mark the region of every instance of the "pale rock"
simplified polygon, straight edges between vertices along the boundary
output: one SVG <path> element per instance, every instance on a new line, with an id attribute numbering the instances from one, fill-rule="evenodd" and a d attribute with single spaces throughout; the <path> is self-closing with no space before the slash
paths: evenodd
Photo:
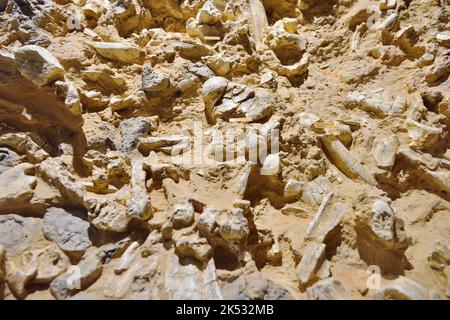
<path id="1" fill-rule="evenodd" d="M 108 94 L 120 94 L 124 93 L 127 89 L 127 85 L 123 77 L 119 75 L 115 72 L 109 68 L 105 67 L 90 66 L 81 72 L 81 75 L 84 81 L 89 84 L 95 84 L 103 93 Z"/>
<path id="2" fill-rule="evenodd" d="M 294 34 L 297 32 L 298 22 L 298 20 L 294 18 L 284 18 L 278 21 L 272 26 L 277 29 L 282 29 L 289 33 Z"/>
<path id="3" fill-rule="evenodd" d="M 302 257 L 299 263 L 296 268 L 296 274 L 299 281 L 300 287 L 303 288 L 314 278 L 316 273 L 319 269 L 321 265 L 324 260 L 325 250 L 325 244 L 320 243 L 316 242 L 308 242 L 305 246 L 303 252 Z"/>
<path id="4" fill-rule="evenodd" d="M 117 267 L 114 269 L 115 274 L 121 274 L 130 268 L 136 261 L 136 259 L 139 254 L 139 243 L 135 241 L 128 246 L 128 247 L 122 255 L 119 262 Z"/>
<path id="5" fill-rule="evenodd" d="M 207 108 L 212 108 L 217 102 L 224 95 L 227 88 L 229 82 L 227 79 L 220 77 L 213 77 L 204 83 L 201 93 L 205 104 Z"/>
<path id="6" fill-rule="evenodd" d="M 142 137 L 138 139 L 138 150 L 144 153 L 148 153 L 151 151 L 161 151 L 165 153 L 174 155 L 178 155 L 185 151 L 189 148 L 190 144 L 190 137 L 186 136 L 171 136 L 167 137 Z"/>
<path id="7" fill-rule="evenodd" d="M 434 292 L 429 290 L 417 282 L 413 280 L 407 278 L 403 276 L 400 276 L 396 279 L 391 281 L 387 284 L 382 286 L 382 288 L 376 291 L 372 295 L 373 299 L 377 299 L 379 300 L 383 299 L 408 300 L 433 300 L 438 298 L 438 295 Z"/>
<path id="8" fill-rule="evenodd" d="M 124 152 L 130 152 L 134 147 L 135 149 L 139 137 L 146 135 L 157 128 L 157 118 L 153 117 L 139 117 L 127 119 L 121 122 L 119 129 L 121 133 L 121 145 L 120 149 Z"/>
<path id="9" fill-rule="evenodd" d="M 446 119 L 450 119 L 450 97 L 444 97 L 442 101 L 439 103 L 438 107 L 438 111 L 441 115 L 442 114 L 448 118 Z"/>
<path id="10" fill-rule="evenodd" d="M 281 212 L 283 215 L 292 216 L 304 218 L 309 218 L 309 213 L 307 209 L 302 207 L 293 206 L 287 205 L 288 206 L 284 206 L 281 210 Z"/>
<path id="11" fill-rule="evenodd" d="M 355 91 L 348 94 L 349 106 L 352 107 L 357 107 L 367 112 L 380 116 L 384 117 L 393 114 L 397 113 L 401 113 L 406 107 L 406 101 L 401 97 L 394 97 L 390 96 L 381 88 L 375 88 L 373 89 L 367 91 L 369 92 L 361 92 Z"/>
<path id="12" fill-rule="evenodd" d="M 152 175 L 152 179 L 157 180 L 162 180 L 166 178 L 171 178 L 174 182 L 178 183 L 180 179 L 183 174 L 182 170 L 179 167 L 169 163 L 153 163 L 149 165 L 150 171 Z"/>
<path id="13" fill-rule="evenodd" d="M 139 63 L 143 56 L 143 51 L 137 47 L 130 45 L 120 43 L 112 42 L 89 42 L 88 44 L 95 49 L 97 53 L 98 53 L 105 58 L 116 61 L 129 64 Z"/>
<path id="14" fill-rule="evenodd" d="M 222 14 L 220 10 L 214 5 L 212 1 L 206 1 L 201 9 L 198 11 L 196 19 L 200 24 L 214 24 L 220 21 Z"/>
<path id="15" fill-rule="evenodd" d="M 330 266 L 331 268 L 331 262 L 327 259 L 326 258 L 316 273 L 317 278 L 321 280 L 331 277 L 331 271 Z"/>
<path id="16" fill-rule="evenodd" d="M 244 210 L 239 208 L 234 208 L 228 212 L 224 215 L 219 216 L 217 220 L 220 235 L 227 241 L 240 241 L 247 237 L 249 233 L 248 222 L 244 215 Z"/>
<path id="17" fill-rule="evenodd" d="M 188 70 L 192 73 L 194 74 L 201 79 L 201 80 L 206 81 L 214 77 L 215 77 L 215 75 L 213 71 L 207 66 L 202 64 L 195 64 L 191 66 L 190 66 Z"/>
<path id="18" fill-rule="evenodd" d="M 378 29 L 381 30 L 388 30 L 392 28 L 396 23 L 398 19 L 399 15 L 399 14 L 395 12 L 393 13 L 392 13 L 388 16 L 378 25 Z"/>
<path id="19" fill-rule="evenodd" d="M 264 5 L 261 1 L 255 0 L 249 0 L 249 16 L 251 31 L 254 36 L 255 48 L 258 53 L 262 53 L 266 48 L 264 40 L 265 40 L 269 26 L 269 24 L 266 12 Z"/>
<path id="20" fill-rule="evenodd" d="M 206 299 L 216 300 L 223 299 L 217 278 L 215 265 L 213 259 L 210 260 L 203 273 L 193 264 L 181 265 L 177 256 L 172 254 L 168 257 L 167 266 L 163 277 L 164 285 L 165 298 L 170 300 L 175 299 L 191 300 Z"/>
<path id="21" fill-rule="evenodd" d="M 153 212 L 150 197 L 147 191 L 146 186 L 146 178 L 147 174 L 144 169 L 142 160 L 138 159 L 132 162 L 131 177 L 131 197 L 127 203 L 128 215 L 131 218 L 142 220 L 147 220 L 152 216 Z"/>
<path id="22" fill-rule="evenodd" d="M 394 166 L 397 152 L 399 145 L 399 141 L 396 135 L 392 135 L 389 137 L 380 137 L 374 140 L 372 147 L 372 152 L 379 168 L 390 170 Z"/>
<path id="23" fill-rule="evenodd" d="M 425 79 L 429 85 L 432 85 L 440 81 L 441 79 L 445 79 L 449 76 L 450 72 L 450 56 L 448 55 L 442 55 L 437 57 L 436 58 L 434 64 L 430 66 L 425 75 Z"/>
<path id="24" fill-rule="evenodd" d="M 236 187 L 238 195 L 243 198 L 248 188 L 248 183 L 250 175 L 254 166 L 254 163 L 250 161 L 247 161 L 244 166 Z"/>
<path id="25" fill-rule="evenodd" d="M 54 242 L 65 252 L 70 256 L 81 257 L 84 253 L 92 244 L 91 240 L 89 238 L 88 230 L 90 225 L 89 223 L 61 208 L 49 208 L 44 216 L 43 231 L 46 238 Z"/>
<path id="26" fill-rule="evenodd" d="M 371 215 L 370 226 L 371 230 L 381 239 L 389 243 L 407 243 L 408 239 L 407 235 L 403 228 L 403 221 L 395 216 L 394 212 L 387 202 L 378 200 L 373 203 Z"/>
<path id="27" fill-rule="evenodd" d="M 227 57 L 222 54 L 216 54 L 203 58 L 203 60 L 208 67 L 217 75 L 220 76 L 224 76 L 228 74 L 231 70 L 232 68 L 233 60 L 229 57 Z"/>
<path id="28" fill-rule="evenodd" d="M 167 94 L 170 86 L 170 80 L 168 76 L 164 73 L 160 71 L 156 70 L 149 65 L 145 65 L 142 72 L 141 79 L 141 86 L 143 91 L 148 94 L 153 95 L 163 95 Z"/>
<path id="29" fill-rule="evenodd" d="M 21 156 L 12 150 L 8 148 L 0 148 L 0 175 L 4 172 L 21 163 Z"/>
<path id="30" fill-rule="evenodd" d="M 261 75 L 260 82 L 260 86 L 271 88 L 276 88 L 277 86 L 277 82 L 275 78 L 275 75 L 273 71 L 269 71 Z"/>
<path id="31" fill-rule="evenodd" d="M 205 105 L 205 109 L 208 120 L 214 123 L 220 118 L 228 121 L 233 118 L 247 118 L 251 121 L 255 121 L 263 119 L 269 116 L 272 112 L 275 105 L 275 99 L 272 93 L 269 93 L 267 89 L 258 88 L 254 90 L 243 85 L 228 81 L 227 79 L 220 77 L 214 77 L 205 82 L 202 89 L 202 95 Z"/>
<path id="32" fill-rule="evenodd" d="M 319 242 L 323 242 L 342 222 L 343 216 L 347 211 L 347 207 L 344 203 L 338 202 L 333 203 L 332 199 L 334 195 L 333 193 L 329 193 L 328 195 L 324 197 L 320 206 L 315 216 L 308 226 L 306 232 L 305 239 Z"/>
<path id="33" fill-rule="evenodd" d="M 351 295 L 340 280 L 330 277 L 331 278 L 324 279 L 319 281 L 310 287 L 306 289 L 308 299 L 313 300 L 347 300 L 351 299 Z"/>
<path id="34" fill-rule="evenodd" d="M 92 252 L 89 254 L 84 256 L 78 265 L 72 267 L 52 281 L 50 285 L 50 290 L 53 296 L 58 300 L 67 299 L 78 291 L 86 289 L 96 281 L 101 275 L 103 271 L 103 265 L 100 257 L 96 253 Z"/>
<path id="35" fill-rule="evenodd" d="M 59 158 L 49 158 L 42 162 L 41 162 L 38 168 L 37 173 L 42 179 L 50 185 L 55 187 L 70 203 L 84 206 L 88 209 L 92 209 L 95 205 L 95 202 L 87 198 L 85 200 L 85 192 L 82 186 L 68 170 Z"/>
<path id="36" fill-rule="evenodd" d="M 351 130 L 349 126 L 338 122 L 334 122 L 333 124 L 326 124 L 325 132 L 328 134 L 335 136 L 339 141 L 341 141 L 344 146 L 349 147 L 350 147 L 353 139 Z M 317 124 L 313 124 L 313 128 L 317 126 Z"/>
<path id="37" fill-rule="evenodd" d="M 130 182 L 130 162 L 128 158 L 118 155 L 110 158 L 106 168 L 107 172 L 107 179 L 108 183 L 118 187 L 122 186 Z"/>
<path id="38" fill-rule="evenodd" d="M 83 7 L 83 13 L 87 20 L 94 20 L 94 21 L 98 20 L 103 13 L 104 8 L 103 3 L 102 1 L 96 0 L 87 0 L 85 5 Z"/>
<path id="39" fill-rule="evenodd" d="M 433 53 L 425 52 L 423 56 L 420 57 L 417 63 L 417 66 L 421 68 L 433 64 L 433 63 L 435 59 L 435 55 L 431 54 Z"/>
<path id="40" fill-rule="evenodd" d="M 100 230 L 116 232 L 126 232 L 130 218 L 128 214 L 125 197 L 130 195 L 129 194 L 128 188 L 124 187 L 114 194 L 111 199 L 106 198 L 106 201 L 96 206 L 94 217 L 90 220 L 93 226 Z"/>
<path id="41" fill-rule="evenodd" d="M 301 195 L 304 185 L 302 182 L 296 180 L 290 179 L 289 179 L 286 184 L 284 188 L 284 196 L 285 198 L 291 200 L 289 201 L 294 201 L 301 197 Z"/>
<path id="42" fill-rule="evenodd" d="M 439 188 L 446 192 L 450 192 L 450 172 L 448 171 L 436 171 L 424 170 L 423 174 L 426 179 L 430 181 Z"/>
<path id="43" fill-rule="evenodd" d="M 131 94 L 125 97 L 123 97 L 113 96 L 109 101 L 109 106 L 113 111 L 117 111 L 125 109 L 130 109 L 135 108 L 141 105 L 142 105 L 143 100 L 143 96 L 139 93 L 135 93 L 137 94 Z"/>
<path id="44" fill-rule="evenodd" d="M 37 184 L 37 181 L 34 175 L 35 166 L 29 163 L 22 163 L 0 174 L 0 213 L 9 210 L 18 206 L 26 205 L 30 201 L 34 194 L 34 190 Z"/>
<path id="45" fill-rule="evenodd" d="M 338 139 L 331 135 L 321 135 L 321 141 L 325 149 L 330 157 L 334 163 L 344 174 L 353 179 L 359 178 L 371 185 L 377 186 L 378 184 L 374 177 L 363 167 L 345 147 Z"/>
<path id="46" fill-rule="evenodd" d="M 431 253 L 428 257 L 428 263 L 430 267 L 438 272 L 442 276 L 447 279 L 446 297 L 450 297 L 450 253 L 449 246 L 443 241 L 439 240 L 435 242 L 433 251 Z"/>
<path id="47" fill-rule="evenodd" d="M 7 268 L 8 284 L 12 292 L 16 298 L 23 299 L 29 294 L 27 286 L 36 285 L 47 285 L 60 274 L 65 271 L 70 264 L 69 260 L 64 254 L 56 245 L 53 244 L 44 248 L 36 250 L 31 250 L 24 252 L 19 256 L 8 260 Z"/>
<path id="48" fill-rule="evenodd" d="M 66 106 L 72 114 L 76 115 L 80 115 L 82 111 L 80 97 L 76 88 L 71 84 L 67 82 L 63 81 L 55 81 L 56 94 L 62 97 Z"/>
<path id="49" fill-rule="evenodd" d="M 277 28 L 275 25 L 269 29 L 268 35 L 266 39 L 266 42 L 269 48 L 273 50 L 276 49 L 295 50 L 299 52 L 304 52 L 307 48 L 307 40 L 304 36 L 291 33 L 285 31 L 285 30 Z"/>
<path id="50" fill-rule="evenodd" d="M 212 254 L 212 248 L 209 244 L 207 240 L 198 236 L 198 235 L 194 234 L 189 236 L 183 236 L 176 240 L 175 249 L 177 253 L 183 256 L 193 257 L 193 258 L 197 259 L 202 262 L 208 261 Z"/>
<path id="51" fill-rule="evenodd" d="M 442 45 L 446 47 L 450 47 L 450 31 L 443 31 L 445 32 L 438 33 L 436 36 L 436 40 Z"/>
<path id="52" fill-rule="evenodd" d="M 80 98 L 83 108 L 84 109 L 90 111 L 94 110 L 96 111 L 101 110 L 107 107 L 110 102 L 110 101 L 109 97 L 104 96 L 101 92 L 95 90 L 91 90 L 87 92 L 81 91 L 80 94 Z"/>
<path id="53" fill-rule="evenodd" d="M 241 109 L 244 113 L 245 117 L 250 119 L 253 121 L 257 121 L 265 118 L 271 115 L 273 111 L 275 105 L 275 101 L 272 95 L 261 89 L 256 91 L 256 94 L 254 100 L 247 100 L 241 103 Z"/>
<path id="54" fill-rule="evenodd" d="M 172 220 L 176 228 L 181 228 L 189 226 L 194 222 L 194 208 L 191 202 L 187 201 L 186 203 L 177 203 L 174 208 L 173 211 L 173 215 Z"/>
<path id="55" fill-rule="evenodd" d="M 229 300 L 290 300 L 294 299 L 288 290 L 282 286 L 270 280 L 261 272 L 251 269 L 246 271 L 242 275 L 232 281 L 223 283 L 221 289 L 224 299 Z"/>
<path id="56" fill-rule="evenodd" d="M 272 176 L 277 175 L 280 171 L 280 161 L 279 154 L 270 154 L 265 158 L 261 169 L 260 172 L 261 175 L 265 175 Z"/>
<path id="57" fill-rule="evenodd" d="M 174 45 L 175 50 L 179 53 L 181 57 L 192 61 L 196 61 L 201 59 L 206 56 L 212 55 L 213 53 L 212 49 L 208 46 L 201 43 L 196 42 L 191 39 L 185 39 L 187 40 L 180 41 L 176 40 L 172 41 Z M 197 70 L 198 74 L 194 72 L 197 76 L 203 79 L 208 79 L 214 76 L 214 74 L 210 68 L 205 65 L 201 68 L 191 67 L 188 68 L 192 70 Z"/>
<path id="58" fill-rule="evenodd" d="M 403 147 L 399 148 L 398 154 L 402 156 L 409 163 L 414 166 L 422 166 L 432 171 L 436 171 L 439 167 L 440 162 L 438 159 L 434 158 L 429 154 L 425 153 L 421 153 L 420 151 L 415 151 L 412 149 L 408 147 L 402 146 Z"/>
<path id="59" fill-rule="evenodd" d="M 33 284 L 48 284 L 52 281 L 69 267 L 70 263 L 69 259 L 61 250 L 57 245 L 53 244 L 41 249 L 36 251 L 37 260 L 38 266 L 36 275 L 32 281 Z"/>
<path id="60" fill-rule="evenodd" d="M 44 48 L 33 45 L 26 45 L 14 50 L 14 54 L 17 67 L 21 75 L 33 82 L 36 86 L 41 87 L 55 81 L 64 79 L 64 69 L 52 54 Z"/>
<path id="61" fill-rule="evenodd" d="M 299 114 L 298 118 L 301 125 L 307 128 L 311 128 L 316 122 L 320 121 L 321 118 L 316 114 L 312 112 L 303 112 Z"/>
<path id="62" fill-rule="evenodd" d="M 7 251 L 10 256 L 19 254 L 41 238 L 42 220 L 37 218 L 26 218 L 12 214 L 6 214 L 4 215 L 0 215 L 0 243 Z"/>
<path id="63" fill-rule="evenodd" d="M 391 9 L 395 8 L 397 4 L 397 0 L 380 0 L 379 3 L 380 9 L 383 10 Z"/>
<path id="64" fill-rule="evenodd" d="M 418 41 L 419 37 L 414 27 L 412 26 L 408 26 L 401 29 L 395 34 L 394 38 L 393 43 L 397 45 L 403 50 L 406 52 L 413 54 L 415 53 L 415 46 Z"/>
<path id="65" fill-rule="evenodd" d="M 443 156 L 445 159 L 450 161 L 450 149 L 447 149 L 444 155 Z"/>
<path id="66" fill-rule="evenodd" d="M 24 299 L 29 293 L 27 287 L 28 284 L 36 277 L 38 269 L 38 265 L 37 256 L 32 252 L 28 252 L 19 256 L 15 261 L 8 259 L 6 267 L 8 287 L 14 296 L 19 299 Z"/>
<path id="67" fill-rule="evenodd" d="M 429 257 L 428 258 L 428 262 L 431 268 L 441 271 L 445 269 L 449 264 L 450 266 L 450 251 L 449 247 L 444 241 L 438 240 L 434 243 L 434 248 Z"/>
<path id="68" fill-rule="evenodd" d="M 305 184 L 304 189 L 302 195 L 302 200 L 308 203 L 316 205 L 320 205 L 323 199 L 331 190 L 332 184 L 327 176 L 320 176 L 315 179 Z"/>
<path id="69" fill-rule="evenodd" d="M 279 74 L 288 77 L 297 77 L 305 74 L 308 70 L 311 58 L 311 55 L 307 52 L 304 53 L 299 61 L 293 64 L 283 65 L 279 58 L 275 54 L 272 50 L 269 50 L 264 53 L 263 58 L 264 63 L 271 69 L 275 71 Z"/>
<path id="70" fill-rule="evenodd" d="M 442 129 L 430 126 L 426 124 L 410 119 L 409 118 L 406 122 L 410 139 L 411 139 L 410 146 L 414 149 L 425 150 L 433 147 L 438 141 L 442 133 Z"/>
<path id="71" fill-rule="evenodd" d="M 272 263 L 277 264 L 281 262 L 282 262 L 283 253 L 281 248 L 277 239 L 275 238 L 273 243 L 268 252 L 267 250 L 267 259 Z"/>

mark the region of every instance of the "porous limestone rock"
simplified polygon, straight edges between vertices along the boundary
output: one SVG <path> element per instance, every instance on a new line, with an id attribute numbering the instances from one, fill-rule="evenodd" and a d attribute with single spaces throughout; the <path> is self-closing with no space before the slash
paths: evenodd
<path id="1" fill-rule="evenodd" d="M 173 215 L 172 220 L 174 224 L 175 227 L 186 227 L 192 224 L 194 220 L 194 208 L 191 202 L 187 202 L 185 203 L 177 203 L 174 208 L 173 211 Z"/>
<path id="2" fill-rule="evenodd" d="M 79 265 L 72 266 L 50 283 L 50 291 L 57 300 L 62 300 L 68 298 L 77 292 L 90 286 L 101 276 L 103 269 L 102 259 L 94 252 L 91 253 L 83 257 L 83 259 L 77 264 Z"/>
<path id="3" fill-rule="evenodd" d="M 305 239 L 312 240 L 319 242 L 323 242 L 325 238 L 329 236 L 332 231 L 341 224 L 344 215 L 347 209 L 345 204 L 340 202 L 336 202 L 332 199 L 334 195 L 333 193 L 330 193 L 324 197 L 320 206 L 315 216 L 308 226 L 306 232 Z"/>
<path id="4" fill-rule="evenodd" d="M 139 63 L 141 60 L 143 55 L 143 51 L 137 47 L 121 43 L 109 42 L 90 42 L 89 45 L 100 55 L 105 58 L 116 61 L 129 64 Z"/>
<path id="5" fill-rule="evenodd" d="M 129 217 L 145 220 L 149 218 L 152 213 L 152 209 L 151 205 L 150 198 L 147 193 L 146 186 L 146 172 L 144 169 L 143 164 L 141 160 L 136 160 L 132 163 L 131 176 L 131 196 L 127 204 L 128 213 L 127 213 Z"/>
<path id="6" fill-rule="evenodd" d="M 5 248 L 9 255 L 16 255 L 21 253 L 41 237 L 42 221 L 37 218 L 25 218 L 18 215 L 10 214 L 6 214 L 4 215 L 0 215 L 0 244 Z"/>
<path id="7" fill-rule="evenodd" d="M 351 296 L 344 286 L 341 281 L 340 281 L 331 277 L 330 278 L 324 279 L 319 281 L 312 286 L 307 289 L 307 295 L 310 300 L 347 300 L 351 299 Z"/>
<path id="8" fill-rule="evenodd" d="M 0 213 L 5 213 L 15 207 L 19 207 L 25 205 L 30 201 L 34 194 L 34 190 L 37 184 L 37 180 L 34 176 L 35 166 L 29 163 L 22 163 L 0 174 Z"/>
<path id="9" fill-rule="evenodd" d="M 187 256 L 192 257 L 201 261 L 207 261 L 212 255 L 212 248 L 209 244 L 207 240 L 204 238 L 199 237 L 195 235 L 190 236 L 185 236 L 178 238 L 175 245 L 176 249 L 176 252 L 183 256 Z"/>
<path id="10" fill-rule="evenodd" d="M 142 90 L 147 93 L 155 95 L 160 94 L 158 95 L 165 94 L 168 90 L 170 85 L 170 81 L 167 75 L 160 71 L 153 69 L 150 65 L 145 65 L 142 72 L 141 81 Z"/>
<path id="11" fill-rule="evenodd" d="M 378 167 L 385 169 L 390 169 L 394 166 L 398 147 L 399 143 L 398 138 L 394 135 L 388 137 L 381 137 L 374 140 L 372 148 L 373 155 L 377 162 Z"/>
<path id="12" fill-rule="evenodd" d="M 37 86 L 41 87 L 56 81 L 64 79 L 64 69 L 52 54 L 44 48 L 34 45 L 27 45 L 19 48 L 14 51 L 14 55 L 17 67 L 21 75 L 33 82 Z"/>
<path id="13" fill-rule="evenodd" d="M 233 118 L 247 118 L 251 121 L 255 121 L 263 119 L 271 115 L 275 104 L 276 99 L 264 89 L 259 88 L 254 90 L 245 86 L 231 82 L 222 77 L 214 77 L 205 82 L 202 88 L 202 95 L 205 106 L 206 115 L 208 120 L 214 123 L 220 118 L 229 121 Z"/>
<path id="14" fill-rule="evenodd" d="M 306 245 L 303 251 L 303 254 L 299 264 L 297 265 L 296 269 L 296 273 L 299 283 L 302 288 L 308 284 L 308 282 L 314 279 L 316 273 L 320 267 L 324 259 L 325 249 L 325 244 L 320 243 L 312 241 L 307 244 Z"/>
<path id="15" fill-rule="evenodd" d="M 230 241 L 239 241 L 243 239 L 247 236 L 249 232 L 248 227 L 248 222 L 244 215 L 244 210 L 240 208 L 233 208 L 225 215 L 220 216 L 217 221 L 219 233 L 225 240 Z"/>
<path id="16" fill-rule="evenodd" d="M 54 242 L 66 253 L 70 256 L 81 257 L 84 253 L 92 244 L 88 233 L 89 223 L 61 208 L 49 208 L 44 216 L 43 227 L 43 232 L 46 238 Z"/>
<path id="17" fill-rule="evenodd" d="M 153 117 L 146 118 L 142 117 L 135 118 L 124 120 L 120 125 L 120 130 L 122 138 L 121 141 L 121 150 L 125 152 L 129 152 L 137 146 L 138 138 L 147 134 L 157 128 L 157 119 Z"/>

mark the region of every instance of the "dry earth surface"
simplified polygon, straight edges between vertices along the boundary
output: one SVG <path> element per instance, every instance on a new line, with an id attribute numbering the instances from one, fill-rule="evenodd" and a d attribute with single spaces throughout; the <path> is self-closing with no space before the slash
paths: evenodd
<path id="1" fill-rule="evenodd" d="M 0 0 L 0 299 L 450 299 L 450 1 L 444 0 L 67 0 Z"/>

